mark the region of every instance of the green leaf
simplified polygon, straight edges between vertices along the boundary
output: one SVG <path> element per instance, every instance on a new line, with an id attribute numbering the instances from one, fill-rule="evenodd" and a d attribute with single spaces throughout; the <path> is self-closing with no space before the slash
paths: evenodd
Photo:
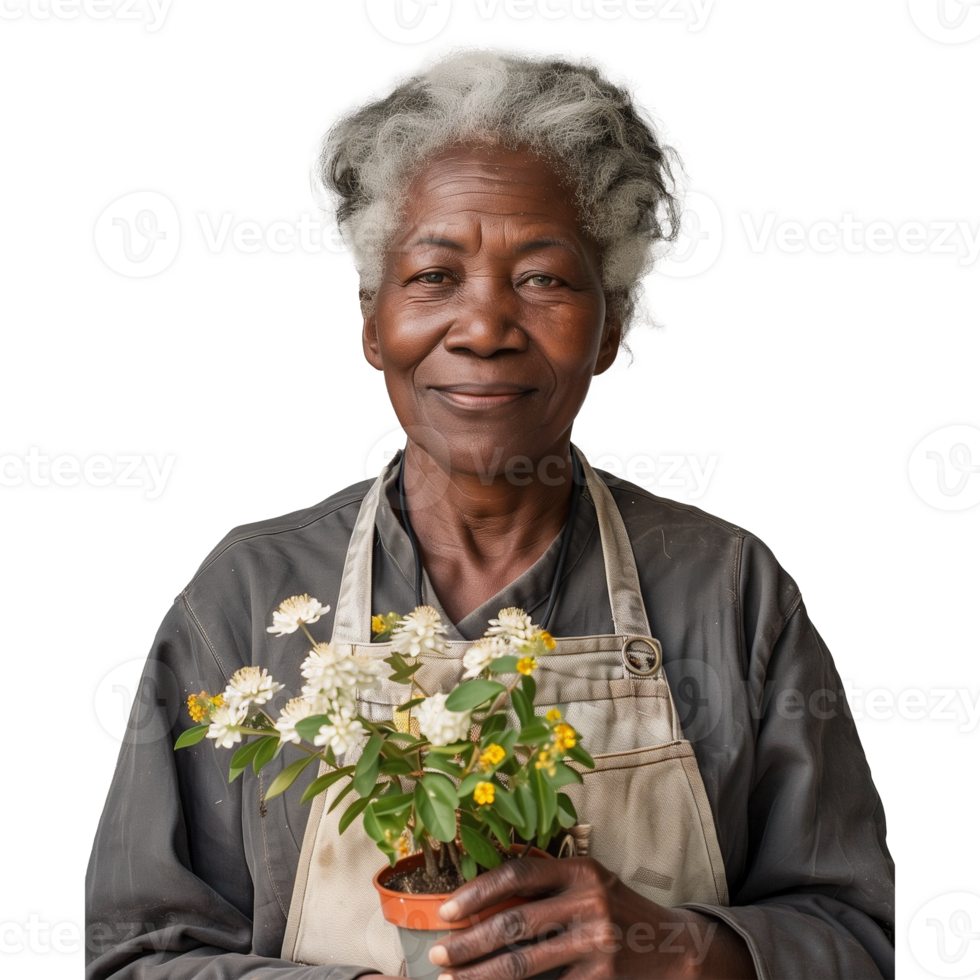
<path id="1" fill-rule="evenodd" d="M 415 785 L 414 798 L 416 812 L 429 832 L 440 841 L 450 841 L 456 836 L 456 823 L 455 810 L 458 804 L 458 796 L 455 786 L 449 778 L 438 773 L 428 773 Z"/>
<path id="2" fill-rule="evenodd" d="M 462 712 L 474 709 L 507 690 L 505 686 L 495 681 L 478 678 L 460 684 L 449 696 L 445 703 L 446 709 L 458 712 Z"/>
<path id="3" fill-rule="evenodd" d="M 534 677 L 530 675 L 523 675 L 521 683 L 522 689 L 530 704 L 533 705 L 536 697 L 537 687 Z"/>
<path id="4" fill-rule="evenodd" d="M 344 777 L 350 774 L 354 771 L 355 766 L 347 766 L 319 776 L 311 782 L 304 792 L 301 798 L 301 803 L 306 803 L 315 796 L 324 791 L 335 782 Z"/>
<path id="5" fill-rule="evenodd" d="M 333 811 L 349 793 L 353 792 L 353 782 L 350 782 L 339 792 L 330 805 L 327 812 L 329 813 Z"/>
<path id="6" fill-rule="evenodd" d="M 511 695 L 511 700 L 515 711 L 522 726 L 529 724 L 534 719 L 534 711 L 533 706 L 527 698 L 526 694 L 519 688 L 515 688 Z"/>
<path id="7" fill-rule="evenodd" d="M 472 880 L 477 874 L 477 864 L 468 853 L 461 854 L 461 867 L 464 879 L 468 881 Z"/>
<path id="8" fill-rule="evenodd" d="M 533 792 L 537 811 L 537 833 L 542 838 L 549 831 L 557 813 L 557 794 L 544 777 L 542 771 L 532 767 L 529 771 L 530 775 L 530 785 Z"/>
<path id="9" fill-rule="evenodd" d="M 491 829 L 499 841 L 505 848 L 509 848 L 511 841 L 511 835 L 509 826 L 503 820 L 491 807 L 482 807 L 480 813 L 480 815 Z"/>
<path id="10" fill-rule="evenodd" d="M 538 719 L 533 719 L 523 727 L 518 737 L 518 743 L 526 745 L 539 745 L 551 740 L 552 734 L 550 726 L 544 720 Z"/>
<path id="11" fill-rule="evenodd" d="M 265 799 L 268 800 L 280 794 L 289 788 L 303 770 L 318 757 L 311 754 L 295 761 L 284 768 L 274 779 L 265 794 Z"/>
<path id="12" fill-rule="evenodd" d="M 450 756 L 456 756 L 474 744 L 468 741 L 460 741 L 444 746 L 440 746 L 430 745 L 427 749 L 427 754 L 438 754 Z"/>
<path id="13" fill-rule="evenodd" d="M 488 839 L 478 832 L 466 826 L 461 826 L 461 835 L 464 848 L 480 865 L 488 869 L 494 868 L 501 863 L 501 855 Z"/>
<path id="14" fill-rule="evenodd" d="M 503 713 L 496 713 L 483 720 L 481 727 L 481 735 L 480 744 L 484 748 L 495 740 L 493 737 L 496 733 L 504 730 L 507 725 L 507 716 Z"/>
<path id="15" fill-rule="evenodd" d="M 580 745 L 577 744 L 566 751 L 568 756 L 575 761 L 584 766 L 591 769 L 595 767 L 595 763 L 590 754 L 583 749 Z"/>
<path id="16" fill-rule="evenodd" d="M 558 811 L 557 815 L 560 823 L 563 828 L 570 828 L 578 823 L 577 813 L 571 800 L 566 794 L 558 792 L 557 797 Z"/>
<path id="17" fill-rule="evenodd" d="M 414 798 L 413 793 L 399 793 L 392 795 L 384 795 L 377 800 L 373 806 L 374 812 L 380 816 L 401 811 L 411 806 Z"/>
<path id="18" fill-rule="evenodd" d="M 522 816 L 522 825 L 518 828 L 524 840 L 530 840 L 534 838 L 537 827 L 537 805 L 534 793 L 529 785 L 525 784 L 517 787 L 516 794 Z M 531 772 L 536 771 L 531 768 Z"/>
<path id="19" fill-rule="evenodd" d="M 239 748 L 234 754 L 230 762 L 230 768 L 239 769 L 243 769 L 251 763 L 255 755 L 264 743 L 261 737 L 248 742 Z"/>
<path id="20" fill-rule="evenodd" d="M 319 714 L 300 720 L 296 725 L 296 730 L 302 739 L 312 742 L 322 726 L 331 724 L 331 719 L 329 715 L 325 714 Z"/>
<path id="21" fill-rule="evenodd" d="M 433 768 L 446 773 L 454 777 L 459 778 L 462 770 L 462 765 L 443 756 L 429 753 L 426 756 L 422 764 L 427 768 Z"/>
<path id="22" fill-rule="evenodd" d="M 486 774 L 479 772 L 471 772 L 462 780 L 458 788 L 458 794 L 461 799 L 472 794 L 476 786 L 479 782 L 486 781 L 487 777 Z"/>
<path id="23" fill-rule="evenodd" d="M 392 651 L 389 657 L 384 658 L 383 662 L 387 664 L 393 668 L 393 671 L 402 671 L 408 669 L 410 665 L 398 652 Z"/>
<path id="24" fill-rule="evenodd" d="M 277 736 L 274 737 L 263 736 L 260 740 L 260 747 L 256 752 L 252 759 L 252 768 L 257 775 L 264 766 L 279 754 L 282 744 Z"/>
<path id="25" fill-rule="evenodd" d="M 407 711 L 416 706 L 422 703 L 426 700 L 423 696 L 422 697 L 414 698 L 398 706 L 396 710 L 400 712 Z"/>
<path id="26" fill-rule="evenodd" d="M 174 750 L 195 745 L 205 738 L 209 725 L 207 724 L 201 724 L 190 728 L 183 732 L 175 742 Z"/>
<path id="27" fill-rule="evenodd" d="M 338 833 L 342 834 L 350 825 L 368 806 L 371 802 L 369 798 L 362 798 L 351 804 L 345 811 L 341 817 L 338 826 Z"/>
<path id="28" fill-rule="evenodd" d="M 386 775 L 407 775 L 415 771 L 414 767 L 403 758 L 385 759 L 380 765 L 379 772 Z"/>
<path id="29" fill-rule="evenodd" d="M 379 820 L 373 805 L 367 807 L 364 813 L 364 828 L 366 832 L 377 845 L 385 841 L 385 828 Z"/>
<path id="30" fill-rule="evenodd" d="M 362 753 L 356 765 L 353 781 L 354 788 L 360 797 L 366 796 L 376 784 L 380 766 L 379 756 L 383 743 L 382 737 L 373 734 L 366 744 Z"/>
<path id="31" fill-rule="evenodd" d="M 542 770 L 548 783 L 556 790 L 566 785 L 573 783 L 583 783 L 583 779 L 580 773 L 563 763 L 560 762 L 556 764 L 554 776 Z"/>
<path id="32" fill-rule="evenodd" d="M 496 673 L 512 673 L 516 672 L 516 667 L 519 657 L 512 655 L 507 655 L 496 658 L 491 662 L 490 667 L 491 672 Z"/>
<path id="33" fill-rule="evenodd" d="M 519 829 L 523 827 L 525 819 L 515 793 L 497 789 L 495 795 L 492 807 L 508 825 Z"/>
<path id="34" fill-rule="evenodd" d="M 238 767 L 239 768 L 231 767 L 229 769 L 229 776 L 228 778 L 229 784 L 234 782 L 244 771 L 244 769 L 248 766 Z"/>
<path id="35" fill-rule="evenodd" d="M 505 750 L 508 756 L 513 756 L 514 747 L 517 741 L 518 733 L 517 729 L 509 729 L 502 733 L 498 739 L 497 744 L 501 745 Z"/>

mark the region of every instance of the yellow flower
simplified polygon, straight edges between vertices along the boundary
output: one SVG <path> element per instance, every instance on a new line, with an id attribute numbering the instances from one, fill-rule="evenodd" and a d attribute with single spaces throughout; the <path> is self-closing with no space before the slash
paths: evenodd
<path id="1" fill-rule="evenodd" d="M 556 708 L 551 708 L 546 715 L 546 720 L 550 723 L 560 722 L 562 718 L 562 712 Z"/>
<path id="2" fill-rule="evenodd" d="M 385 631 L 385 625 L 383 617 L 379 615 L 372 615 L 371 626 L 372 632 L 376 634 Z"/>
<path id="3" fill-rule="evenodd" d="M 506 752 L 502 746 L 495 744 L 491 744 L 487 748 L 481 755 L 479 759 L 480 767 L 485 771 L 501 762 L 505 758 Z"/>
<path id="4" fill-rule="evenodd" d="M 545 770 L 549 776 L 554 776 L 556 772 L 556 764 L 551 752 L 547 750 L 542 750 L 538 755 L 535 765 L 536 769 L 541 770 Z"/>
<path id="5" fill-rule="evenodd" d="M 539 638 L 548 651 L 554 650 L 556 647 L 556 641 L 547 630 L 542 630 L 539 635 Z"/>
<path id="6" fill-rule="evenodd" d="M 479 782 L 474 791 L 474 800 L 479 805 L 488 805 L 493 803 L 495 794 L 495 785 L 489 782 Z"/>
<path id="7" fill-rule="evenodd" d="M 555 742 L 555 748 L 559 751 L 565 751 L 575 746 L 577 742 L 576 734 L 573 728 L 563 722 L 556 725 L 554 730 Z"/>
<path id="8" fill-rule="evenodd" d="M 517 671 L 523 675 L 531 675 L 538 665 L 535 657 L 530 656 L 521 658 L 517 663 L 516 666 Z"/>
<path id="9" fill-rule="evenodd" d="M 193 721 L 197 723 L 202 723 L 207 720 L 214 709 L 225 704 L 223 694 L 209 696 L 205 690 L 188 697 L 186 701 L 188 711 Z"/>
<path id="10" fill-rule="evenodd" d="M 208 696 L 204 690 L 197 694 L 193 694 L 188 697 L 186 702 L 189 714 L 193 721 L 197 723 L 202 723 L 207 715 L 208 710 L 207 706 Z"/>

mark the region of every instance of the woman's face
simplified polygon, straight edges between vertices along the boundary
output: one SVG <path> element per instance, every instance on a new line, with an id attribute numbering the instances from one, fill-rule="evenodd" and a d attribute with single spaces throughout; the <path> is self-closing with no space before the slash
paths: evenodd
<path id="1" fill-rule="evenodd" d="M 527 152 L 464 146 L 435 157 L 410 187 L 403 221 L 387 252 L 374 312 L 364 323 L 364 351 L 369 362 L 383 373 L 396 414 L 410 439 L 445 467 L 479 476 L 516 474 L 527 483 L 528 464 L 536 466 L 552 454 L 564 455 L 572 423 L 583 402 L 593 376 L 607 369 L 616 357 L 621 329 L 607 317 L 598 248 L 584 233 L 573 197 L 551 166 Z"/>

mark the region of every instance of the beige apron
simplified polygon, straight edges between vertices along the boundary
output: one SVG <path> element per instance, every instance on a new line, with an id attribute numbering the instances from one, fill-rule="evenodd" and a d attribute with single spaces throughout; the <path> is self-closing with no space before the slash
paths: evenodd
<path id="1" fill-rule="evenodd" d="M 579 453 L 598 519 L 615 634 L 558 639 L 555 651 L 538 660 L 536 705 L 560 708 L 596 761 L 595 770 L 581 769 L 585 784 L 565 787 L 583 825 L 589 825 L 589 853 L 636 891 L 667 907 L 687 903 L 728 904 L 727 884 L 711 811 L 691 744 L 684 739 L 663 669 L 660 642 L 651 637 L 632 550 L 622 519 L 609 490 Z M 386 861 L 357 819 L 341 838 L 336 829 L 348 800 L 326 813 L 344 781 L 314 799 L 300 855 L 282 951 L 284 959 L 306 964 L 357 964 L 398 976 L 403 964 L 396 929 L 384 921 L 371 878 Z M 378 660 L 390 655 L 390 644 L 370 643 L 372 558 L 376 511 L 386 470 L 364 497 L 347 553 L 331 641 Z M 472 642 L 451 640 L 445 657 L 425 657 L 417 678 L 427 691 L 448 691 L 462 678 L 462 657 Z M 359 706 L 366 718 L 391 721 L 393 708 L 409 698 L 409 687 L 383 682 L 379 689 L 364 692 Z"/>

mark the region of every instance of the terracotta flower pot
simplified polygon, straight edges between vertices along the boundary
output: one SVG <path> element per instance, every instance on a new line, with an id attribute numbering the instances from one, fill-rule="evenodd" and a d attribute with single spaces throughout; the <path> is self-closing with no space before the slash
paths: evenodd
<path id="1" fill-rule="evenodd" d="M 471 926 L 505 909 L 527 903 L 530 899 L 515 897 L 499 903 L 463 920 L 447 922 L 439 918 L 438 911 L 453 893 L 424 894 L 410 894 L 389 889 L 384 884 L 398 873 L 414 870 L 424 864 L 424 854 L 418 853 L 398 861 L 394 867 L 386 865 L 374 876 L 373 883 L 378 893 L 385 919 L 397 927 L 406 962 L 407 976 L 416 980 L 436 980 L 443 968 L 431 964 L 428 956 L 429 950 L 450 932 Z M 538 975 L 534 980 L 547 980 L 560 977 L 562 969 Z M 550 859 L 550 855 L 532 847 L 531 856 Z M 513 845 L 512 853 L 522 853 L 523 846 Z"/>

